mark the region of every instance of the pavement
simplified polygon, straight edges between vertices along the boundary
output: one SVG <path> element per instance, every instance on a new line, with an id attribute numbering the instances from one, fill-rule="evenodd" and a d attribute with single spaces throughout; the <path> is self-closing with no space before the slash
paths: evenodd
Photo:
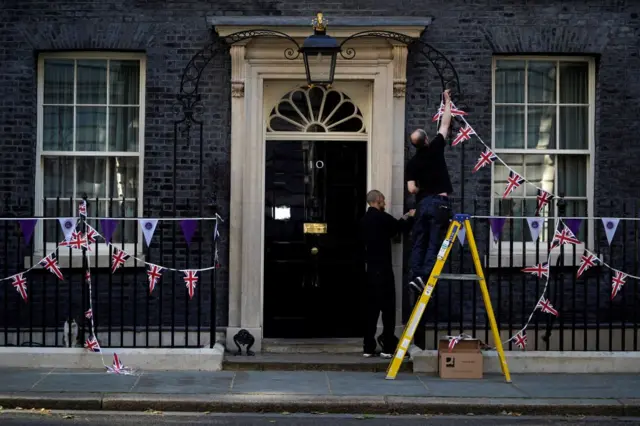
<path id="1" fill-rule="evenodd" d="M 175 372 L 143 371 L 131 376 L 109 374 L 100 370 L 33 369 L 0 369 L 0 406 L 6 408 L 76 410 L 191 412 L 228 413 L 287 413 L 434 414 L 496 415 L 513 413 L 527 415 L 640 416 L 640 375 L 587 374 L 513 375 L 511 385 L 498 375 L 486 375 L 482 380 L 445 380 L 425 374 L 400 373 L 395 380 L 385 380 L 385 373 L 325 371 L 232 371 L 210 372 L 186 371 Z"/>
<path id="2" fill-rule="evenodd" d="M 536 416 L 440 416 L 408 415 L 404 416 L 374 415 L 273 414 L 165 413 L 138 413 L 51 411 L 28 412 L 20 411 L 0 411 L 0 424 L 5 425 L 90 425 L 94 426 L 137 425 L 213 425 L 256 426 L 260 425 L 293 426 L 324 426 L 328 423 L 339 426 L 382 426 L 394 425 L 403 426 L 504 426 L 508 425 L 529 426 L 549 426 L 553 425 L 568 426 L 631 426 L 640 422 L 640 418 L 582 417 Z"/>

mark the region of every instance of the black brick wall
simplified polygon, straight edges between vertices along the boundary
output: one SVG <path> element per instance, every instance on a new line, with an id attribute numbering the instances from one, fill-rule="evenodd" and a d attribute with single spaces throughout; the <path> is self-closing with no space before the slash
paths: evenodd
<path id="1" fill-rule="evenodd" d="M 474 128 L 487 142 L 490 138 L 491 58 L 494 53 L 563 54 L 594 55 L 597 59 L 597 82 L 595 180 L 596 215 L 617 216 L 631 213 L 619 203 L 624 199 L 636 200 L 640 192 L 640 181 L 632 178 L 640 149 L 635 136 L 639 129 L 636 111 L 640 97 L 640 46 L 640 3 L 629 0 L 594 0 L 566 3 L 546 1 L 526 2 L 511 0 L 496 4 L 488 0 L 440 2 L 423 0 L 386 2 L 381 0 L 319 1 L 311 3 L 283 0 L 225 1 L 147 0 L 125 1 L 67 1 L 5 0 L 0 15 L 0 154 L 7 158 L 0 169 L 0 196 L 25 197 L 33 195 L 36 133 L 36 61 L 38 52 L 52 50 L 121 50 L 146 52 L 147 58 L 145 165 L 144 199 L 152 199 L 149 216 L 172 211 L 174 189 L 178 195 L 176 209 L 182 217 L 199 215 L 200 184 L 199 163 L 203 161 L 203 196 L 206 204 L 201 214 L 212 215 L 209 200 L 215 196 L 221 216 L 228 217 L 230 63 L 227 54 L 215 57 L 201 79 L 204 131 L 203 157 L 197 139 L 178 138 L 177 157 L 174 153 L 175 101 L 183 69 L 195 53 L 212 39 L 205 20 L 207 15 L 299 15 L 311 17 L 318 9 L 328 15 L 433 16 L 435 20 L 423 38 L 441 51 L 452 61 L 459 74 L 463 95 Z M 406 129 L 427 126 L 438 101 L 439 84 L 435 74 L 421 57 L 415 55 L 409 58 Z M 470 145 L 450 151 L 448 158 L 457 195 L 465 195 L 465 211 L 469 210 L 474 196 L 489 196 L 490 178 L 487 171 L 473 175 L 469 172 L 481 148 Z M 218 325 L 227 324 L 227 222 L 222 228 L 221 259 L 223 266 L 218 275 Z M 503 270 L 507 280 L 519 283 L 513 291 L 514 299 L 526 298 L 528 307 L 537 299 L 534 289 L 524 291 L 519 274 L 510 280 L 511 271 Z M 615 255 L 628 261 L 637 257 L 631 248 L 623 253 L 621 247 Z M 634 226 L 627 226 L 625 240 L 632 244 L 637 240 Z M 607 309 L 608 286 L 604 284 L 599 308 Z M 591 285 L 580 298 L 595 304 Z M 29 209 L 13 205 L 9 209 L 16 214 L 29 214 Z M 445 309 L 455 321 L 461 316 L 455 307 Z M 486 241 L 486 226 L 477 230 L 479 240 Z M 462 290 L 465 306 L 472 304 L 468 291 Z M 162 231 L 166 242 L 174 234 L 168 229 Z M 179 262 L 184 261 L 184 250 L 176 254 Z M 488 212 L 488 204 L 480 205 L 479 212 Z M 174 187 L 173 175 L 179 175 Z"/>

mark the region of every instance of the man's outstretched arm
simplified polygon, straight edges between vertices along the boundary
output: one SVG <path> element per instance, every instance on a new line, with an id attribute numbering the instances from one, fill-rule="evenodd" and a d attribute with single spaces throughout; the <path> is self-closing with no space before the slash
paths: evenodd
<path id="1" fill-rule="evenodd" d="M 438 133 L 442 135 L 446 139 L 447 135 L 448 135 L 451 122 L 451 103 L 450 90 L 446 89 L 443 95 L 445 101 L 444 110 L 441 118 L 441 122 Z"/>

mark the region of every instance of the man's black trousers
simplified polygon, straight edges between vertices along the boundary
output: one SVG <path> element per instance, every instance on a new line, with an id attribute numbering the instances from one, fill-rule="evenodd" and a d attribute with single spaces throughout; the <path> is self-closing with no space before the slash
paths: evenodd
<path id="1" fill-rule="evenodd" d="M 395 287 L 394 276 L 391 267 L 385 268 L 368 266 L 367 271 L 367 285 L 365 293 L 365 316 L 364 343 L 363 347 L 364 353 L 374 353 L 377 345 L 375 336 L 377 329 L 377 324 L 380 313 L 382 313 L 383 332 L 382 335 L 383 352 L 388 353 L 394 353 L 398 340 L 395 335 Z"/>

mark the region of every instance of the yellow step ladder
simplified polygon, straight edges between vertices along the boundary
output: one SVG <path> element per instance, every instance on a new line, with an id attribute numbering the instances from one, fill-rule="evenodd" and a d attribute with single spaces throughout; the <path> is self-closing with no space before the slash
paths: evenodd
<path id="1" fill-rule="evenodd" d="M 511 383 L 510 373 L 506 361 L 505 356 L 489 294 L 480 259 L 470 223 L 470 215 L 464 214 L 456 214 L 450 225 L 445 239 L 439 251 L 434 267 L 421 295 L 416 303 L 397 346 L 394 356 L 387 370 L 386 379 L 392 380 L 396 378 L 397 374 L 412 341 L 417 327 L 429 301 L 438 280 L 471 280 L 479 282 L 493 337 L 499 357 L 501 368 L 507 382 Z M 442 274 L 441 272 L 448 257 L 452 246 L 463 226 L 464 228 L 475 268 L 476 274 Z"/>

